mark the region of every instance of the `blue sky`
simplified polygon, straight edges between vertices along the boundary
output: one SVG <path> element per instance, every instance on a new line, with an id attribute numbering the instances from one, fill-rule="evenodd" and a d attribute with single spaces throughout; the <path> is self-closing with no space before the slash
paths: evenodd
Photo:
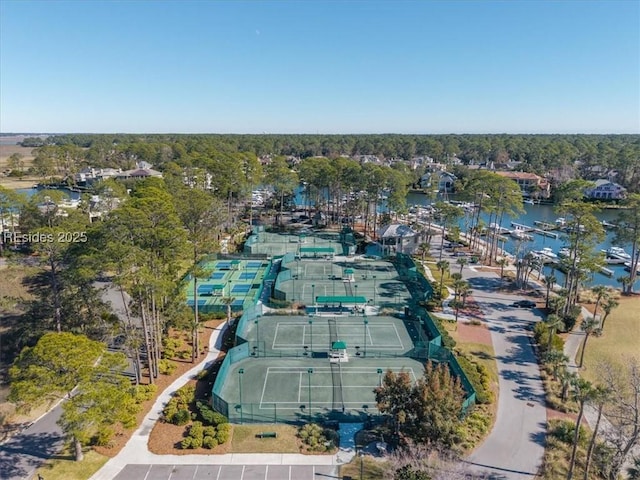
<path id="1" fill-rule="evenodd" d="M 98 1 L 34 1 L 0 0 L 0 132 L 354 133 L 640 133 L 640 3 L 636 0 L 612 1 L 334 1 Z"/>

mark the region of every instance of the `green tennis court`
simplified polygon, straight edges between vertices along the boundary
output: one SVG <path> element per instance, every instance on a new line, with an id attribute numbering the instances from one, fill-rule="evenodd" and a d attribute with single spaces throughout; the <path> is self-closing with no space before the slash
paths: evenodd
<path id="1" fill-rule="evenodd" d="M 380 317 L 347 316 L 343 317 L 305 317 L 293 319 L 290 317 L 264 316 L 259 319 L 258 323 L 254 323 L 248 333 L 248 338 L 253 340 L 252 345 L 258 345 L 260 355 L 284 355 L 295 356 L 309 352 L 330 352 L 332 342 L 341 341 L 347 343 L 347 350 L 350 355 L 383 353 L 400 355 L 410 350 L 413 346 L 413 341 L 402 319 L 388 316 Z"/>
<path id="2" fill-rule="evenodd" d="M 264 422 L 269 421 L 291 420 L 319 415 L 324 415 L 333 411 L 339 411 L 349 414 L 369 413 L 376 412 L 375 390 L 381 383 L 384 373 L 388 371 L 408 373 L 413 383 L 424 374 L 424 366 L 417 361 L 409 358 L 386 359 L 382 362 L 372 359 L 356 359 L 347 363 L 330 363 L 325 359 L 301 360 L 292 359 L 282 360 L 271 358 L 247 359 L 236 364 L 228 373 L 222 394 L 229 405 L 229 418 L 237 422 L 242 414 L 244 421 Z"/>

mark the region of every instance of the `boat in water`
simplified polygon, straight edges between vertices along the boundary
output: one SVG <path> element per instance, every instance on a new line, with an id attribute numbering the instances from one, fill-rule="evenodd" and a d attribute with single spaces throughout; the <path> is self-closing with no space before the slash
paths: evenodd
<path id="1" fill-rule="evenodd" d="M 554 262 L 558 260 L 558 255 L 554 253 L 552 249 L 549 247 L 545 247 L 540 250 L 536 251 L 532 253 L 542 259 L 543 261 Z"/>
<path id="2" fill-rule="evenodd" d="M 607 257 L 627 261 L 631 261 L 631 255 L 626 252 L 623 248 L 619 247 L 611 246 L 605 251 L 604 251 Z"/>

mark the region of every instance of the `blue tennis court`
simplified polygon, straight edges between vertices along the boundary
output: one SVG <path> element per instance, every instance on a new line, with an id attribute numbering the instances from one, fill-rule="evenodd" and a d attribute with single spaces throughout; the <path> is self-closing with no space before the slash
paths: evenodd
<path id="1" fill-rule="evenodd" d="M 231 267 L 231 262 L 218 262 L 216 266 L 217 269 L 222 270 L 229 270 Z"/>
<path id="2" fill-rule="evenodd" d="M 251 269 L 256 269 L 261 267 L 262 266 L 262 262 L 254 262 L 250 261 L 246 263 L 246 268 Z"/>
<path id="3" fill-rule="evenodd" d="M 219 280 L 224 278 L 226 274 L 225 272 L 214 272 L 210 275 L 210 279 Z"/>
<path id="4" fill-rule="evenodd" d="M 214 287 L 213 285 L 201 285 L 197 287 L 197 292 L 199 296 L 206 295 L 210 295 L 213 293 Z"/>
<path id="5" fill-rule="evenodd" d="M 247 293 L 251 290 L 251 285 L 249 284 L 242 284 L 238 285 L 234 285 L 232 289 L 232 293 Z"/>
<path id="6" fill-rule="evenodd" d="M 205 299 L 201 299 L 197 301 L 197 303 L 198 307 L 202 307 L 206 304 L 207 300 Z M 187 305 L 192 307 L 194 306 L 194 302 L 193 299 L 188 299 L 187 301 Z"/>
<path id="7" fill-rule="evenodd" d="M 239 275 L 239 280 L 252 280 L 255 278 L 256 274 L 257 273 L 251 272 L 244 272 Z"/>
<path id="8" fill-rule="evenodd" d="M 231 304 L 232 307 L 242 307 L 244 304 L 245 299 L 235 299 Z"/>

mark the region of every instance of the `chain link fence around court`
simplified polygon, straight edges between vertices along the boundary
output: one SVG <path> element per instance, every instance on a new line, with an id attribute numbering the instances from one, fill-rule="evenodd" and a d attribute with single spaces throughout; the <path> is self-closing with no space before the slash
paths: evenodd
<path id="1" fill-rule="evenodd" d="M 283 422 L 300 421 L 319 418 L 324 419 L 337 416 L 347 420 L 354 415 L 358 418 L 370 416 L 370 411 L 375 411 L 374 406 L 363 405 L 358 411 L 345 412 L 342 388 L 342 379 L 340 373 L 333 373 L 333 395 L 331 404 L 312 413 L 303 411 L 279 410 L 277 402 L 270 405 L 266 403 L 257 404 L 243 403 L 241 408 L 238 404 L 230 406 L 221 394 L 225 379 L 232 365 L 249 358 L 262 357 L 297 358 L 317 358 L 327 352 L 310 352 L 301 345 L 300 349 L 277 351 L 267 348 L 264 340 L 249 340 L 248 335 L 251 328 L 262 316 L 262 305 L 253 305 L 245 310 L 238 322 L 236 333 L 237 346 L 229 351 L 218 373 L 212 394 L 214 408 L 234 422 Z M 424 362 L 430 360 L 448 364 L 453 374 L 459 378 L 466 393 L 463 409 L 467 410 L 475 401 L 476 393 L 471 383 L 452 353 L 442 346 L 442 338 L 437 326 L 420 303 L 432 296 L 433 290 L 422 274 L 418 272 L 412 257 L 399 253 L 394 260 L 395 266 L 407 285 L 412 298 L 410 306 L 405 309 L 405 325 L 413 342 L 413 348 L 404 353 L 376 351 L 367 351 L 366 358 L 394 358 L 405 357 Z M 285 270 L 279 274 L 288 274 L 288 278 L 283 277 L 282 282 L 291 279 L 291 270 Z M 335 381 L 338 375 L 340 381 Z"/>

